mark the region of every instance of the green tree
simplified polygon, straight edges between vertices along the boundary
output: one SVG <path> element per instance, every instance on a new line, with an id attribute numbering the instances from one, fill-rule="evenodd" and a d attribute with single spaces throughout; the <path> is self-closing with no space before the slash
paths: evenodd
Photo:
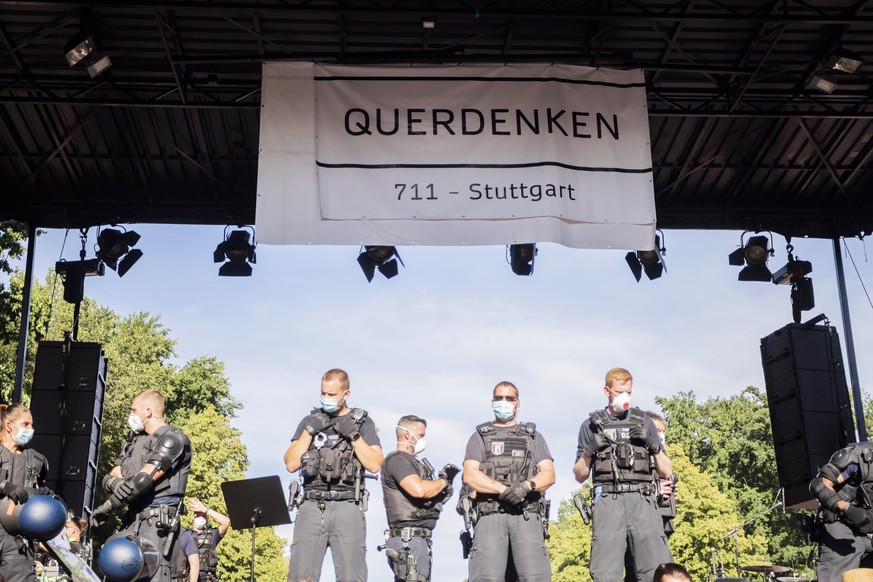
<path id="1" fill-rule="evenodd" d="M 657 399 L 668 420 L 668 442 L 681 446 L 695 465 L 713 478 L 719 489 L 733 500 L 741 516 L 746 520 L 765 512 L 773 506 L 779 487 L 774 448 L 766 397 L 758 388 L 748 387 L 740 394 L 725 398 L 715 397 L 699 403 L 692 392 L 681 392 L 675 397 Z M 767 539 L 766 557 L 770 562 L 800 568 L 809 562 L 810 550 L 801 527 L 801 518 L 809 512 L 774 510 L 767 513 L 746 527 L 747 532 Z"/>
<path id="2" fill-rule="evenodd" d="M 711 573 L 711 548 L 716 548 L 725 559 L 731 560 L 734 550 L 732 540 L 723 535 L 741 523 L 735 501 L 720 491 L 714 479 L 692 464 L 679 445 L 669 446 L 668 453 L 673 462 L 675 471 L 682 475 L 680 501 L 677 505 L 676 529 L 669 541 L 674 560 L 687 568 L 695 580 L 701 580 Z M 560 503 L 558 521 L 552 525 L 550 539 L 547 543 L 551 553 L 553 581 L 558 582 L 591 581 L 589 571 L 591 540 L 591 528 L 583 523 L 571 500 L 565 500 Z M 741 560 L 745 564 L 760 562 L 764 556 L 760 549 L 766 545 L 762 537 L 740 530 L 736 537 Z M 589 484 L 580 489 L 589 499 Z M 730 571 L 732 565 L 728 562 L 725 569 Z"/>

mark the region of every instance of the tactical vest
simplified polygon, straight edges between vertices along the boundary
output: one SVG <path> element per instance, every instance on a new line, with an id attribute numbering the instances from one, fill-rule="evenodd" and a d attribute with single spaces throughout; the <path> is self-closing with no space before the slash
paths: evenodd
<path id="1" fill-rule="evenodd" d="M 314 436 L 307 452 L 301 456 L 301 473 L 305 489 L 324 491 L 353 491 L 357 482 L 363 491 L 364 485 L 364 468 L 355 455 L 351 443 L 331 426 Z M 352 416 L 359 430 L 367 415 L 367 411 L 353 407 L 348 414 Z M 310 414 L 321 412 L 321 408 L 315 408 Z"/>
<path id="2" fill-rule="evenodd" d="M 389 526 L 394 527 L 405 522 L 434 520 L 438 519 L 442 508 L 442 503 L 435 500 L 443 497 L 439 493 L 435 498 L 423 499 L 414 498 L 406 493 L 398 484 L 396 489 L 383 487 L 383 492 Z M 395 451 L 386 456 L 385 461 L 393 455 L 399 454 L 410 457 L 415 465 L 419 477 L 424 480 L 434 480 L 434 473 L 413 455 L 403 452 Z M 384 484 L 385 474 L 383 469 L 382 479 Z"/>
<path id="3" fill-rule="evenodd" d="M 13 457 L 14 453 L 4 446 L 0 444 L 0 481 L 9 481 L 16 485 L 29 488 L 36 488 L 40 486 L 48 469 L 48 461 L 43 455 L 32 449 L 28 448 L 24 448 L 20 454 L 24 457 L 26 469 L 24 473 L 17 473 L 13 474 Z"/>
<path id="4" fill-rule="evenodd" d="M 189 455 L 187 461 L 183 458 L 177 469 L 169 471 L 156 483 L 154 487 L 135 500 L 136 508 L 142 508 L 178 500 L 184 497 L 190 466 L 190 443 L 182 431 L 175 427 L 164 425 L 151 434 L 141 433 L 133 435 L 123 449 L 121 454 L 116 463 L 121 466 L 121 471 L 124 478 L 132 477 L 146 464 L 146 460 L 154 449 L 161 436 L 169 431 L 174 431 L 185 443 L 181 456 Z"/>
<path id="5" fill-rule="evenodd" d="M 623 419 L 612 418 L 603 410 L 594 411 L 590 416 L 593 434 L 601 430 L 611 443 L 598 451 L 594 459 L 593 474 L 593 482 L 598 483 L 629 482 L 652 482 L 652 467 L 649 450 L 645 439 L 631 438 L 629 433 L 634 427 L 644 429 L 645 425 L 645 414 L 638 408 L 630 408 Z"/>
<path id="6" fill-rule="evenodd" d="M 479 425 L 475 428 L 484 442 L 485 454 L 484 461 L 480 462 L 479 469 L 489 477 L 505 485 L 520 481 L 526 481 L 531 479 L 537 474 L 538 469 L 533 457 L 533 442 L 536 436 L 536 423 L 519 423 L 514 427 L 510 427 L 509 434 L 499 434 L 491 421 Z M 540 492 L 534 492 L 528 495 L 528 501 L 534 501 L 541 497 Z M 479 495 L 478 499 L 484 500 L 497 498 L 497 495 Z"/>
<path id="7" fill-rule="evenodd" d="M 192 530 L 191 533 L 197 546 L 200 562 L 200 571 L 208 573 L 215 574 L 217 570 L 218 560 L 217 552 L 213 544 L 213 539 L 216 534 L 214 528 L 207 527 L 199 532 Z"/>
<path id="8" fill-rule="evenodd" d="M 867 509 L 873 508 L 873 443 L 865 442 L 852 444 L 834 453 L 828 463 L 837 473 L 841 473 L 852 464 L 857 464 L 860 470 L 859 474 L 842 485 L 837 491 L 839 498 L 860 507 Z"/>

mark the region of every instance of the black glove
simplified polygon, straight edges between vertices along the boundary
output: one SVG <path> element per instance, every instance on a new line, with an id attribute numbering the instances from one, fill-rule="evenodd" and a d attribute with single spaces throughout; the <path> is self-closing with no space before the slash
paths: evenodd
<path id="1" fill-rule="evenodd" d="M 531 491 L 531 487 L 527 481 L 520 481 L 510 484 L 500 495 L 500 499 L 514 505 L 521 504 L 525 499 L 527 495 Z"/>
<path id="2" fill-rule="evenodd" d="M 850 505 L 844 512 L 843 514 L 847 522 L 858 530 L 859 532 L 864 534 L 873 533 L 873 515 L 871 515 L 871 511 L 863 509 L 854 505 Z"/>
<path id="3" fill-rule="evenodd" d="M 108 473 L 102 480 L 102 485 L 104 489 L 108 494 L 114 492 L 115 487 L 125 479 L 116 477 Z"/>
<path id="4" fill-rule="evenodd" d="M 629 437 L 632 439 L 641 440 L 645 441 L 647 438 L 647 431 L 644 425 L 633 425 L 629 430 Z"/>
<path id="5" fill-rule="evenodd" d="M 602 432 L 595 432 L 591 441 L 587 445 L 584 451 L 584 453 L 592 457 L 595 457 L 599 451 L 608 447 L 610 443 L 606 436 Z"/>
<path id="6" fill-rule="evenodd" d="M 89 524 L 92 528 L 98 527 L 104 523 L 107 519 L 110 513 L 110 508 L 109 510 L 108 504 L 104 503 L 104 504 L 97 508 L 93 511 L 90 517 Z"/>
<path id="7" fill-rule="evenodd" d="M 5 496 L 18 504 L 23 504 L 28 500 L 29 496 L 28 492 L 22 487 L 14 484 L 8 481 L 6 481 L 3 487 L 3 492 Z"/>
<path id="8" fill-rule="evenodd" d="M 306 432 L 313 436 L 323 431 L 332 424 L 332 420 L 326 413 L 318 412 L 309 416 L 309 422 L 305 427 Z"/>
<path id="9" fill-rule="evenodd" d="M 444 503 L 449 500 L 452 496 L 454 491 L 452 485 L 450 484 L 443 490 L 442 495 L 442 501 L 440 502 Z"/>
<path id="10" fill-rule="evenodd" d="M 36 493 L 40 495 L 55 496 L 55 492 L 49 488 L 44 486 L 43 486 L 36 488 Z"/>
<path id="11" fill-rule="evenodd" d="M 135 489 L 130 480 L 123 480 L 122 482 L 116 485 L 113 496 L 125 503 L 134 497 Z"/>
<path id="12" fill-rule="evenodd" d="M 359 431 L 358 430 L 358 426 L 350 413 L 336 418 L 334 426 L 335 430 L 341 435 L 347 438 Z"/>
<path id="13" fill-rule="evenodd" d="M 438 475 L 439 478 L 444 478 L 447 482 L 449 487 L 451 487 L 454 479 L 461 470 L 457 466 L 453 464 L 446 464 L 441 470 Z"/>

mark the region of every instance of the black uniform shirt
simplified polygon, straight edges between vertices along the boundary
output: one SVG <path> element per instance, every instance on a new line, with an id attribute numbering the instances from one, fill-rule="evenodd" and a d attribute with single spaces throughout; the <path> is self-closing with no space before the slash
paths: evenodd
<path id="1" fill-rule="evenodd" d="M 411 455 L 399 453 L 387 455 L 382 468 L 382 484 L 384 489 L 398 490 L 405 494 L 407 498 L 411 497 L 399 485 L 402 480 L 410 475 L 415 475 L 420 474 Z M 423 528 L 434 529 L 437 520 L 435 519 L 428 519 L 408 520 L 395 524 L 388 524 L 392 527 L 419 527 Z"/>
<path id="2" fill-rule="evenodd" d="M 657 429 L 651 417 L 645 416 L 643 421 L 647 436 L 645 441 L 650 452 L 654 454 L 662 450 L 662 446 L 660 440 L 657 434 Z M 591 419 L 589 418 L 584 421 L 580 427 L 577 444 L 576 462 L 580 459 L 589 443 L 593 440 L 593 436 Z M 613 419 L 622 419 L 628 414 L 627 410 L 623 415 L 616 417 L 609 415 Z"/>

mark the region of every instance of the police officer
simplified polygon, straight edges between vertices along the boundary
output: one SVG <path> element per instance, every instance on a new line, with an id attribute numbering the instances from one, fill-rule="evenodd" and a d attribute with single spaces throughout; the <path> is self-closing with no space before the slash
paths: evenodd
<path id="1" fill-rule="evenodd" d="M 230 528 L 230 518 L 215 510 L 208 508 L 198 498 L 190 498 L 187 503 L 193 514 L 193 527 L 190 531 L 199 555 L 199 581 L 204 582 L 214 582 L 219 580 L 217 573 L 218 558 L 216 548 Z M 216 522 L 218 527 L 210 527 L 209 522 L 210 517 Z"/>
<path id="2" fill-rule="evenodd" d="M 200 570 L 200 557 L 196 543 L 190 529 L 186 528 L 182 528 L 175 551 L 176 553 L 173 577 L 173 582 L 198 582 Z"/>
<path id="3" fill-rule="evenodd" d="M 573 468 L 576 479 L 581 483 L 593 474 L 593 516 L 590 570 L 594 582 L 620 582 L 623 578 L 625 551 L 630 548 L 636 570 L 636 579 L 643 582 L 651 581 L 658 564 L 672 562 L 658 506 L 658 498 L 652 479 L 652 459 L 665 493 L 671 493 L 672 464 L 664 452 L 653 421 L 639 409 L 630 407 L 633 380 L 631 374 L 623 368 L 613 368 L 607 372 L 603 390 L 609 402 L 606 409 L 594 411 L 580 427 L 577 449 L 577 461 Z"/>
<path id="4" fill-rule="evenodd" d="M 383 455 L 375 424 L 364 409 L 347 407 L 350 390 L 349 376 L 342 369 L 332 369 L 325 373 L 321 382 L 321 406 L 302 419 L 292 437 L 292 441 L 283 458 L 289 472 L 300 470 L 303 480 L 303 497 L 299 505 L 293 536 L 288 582 L 300 582 L 308 578 L 319 580 L 326 549 L 330 547 L 337 580 L 350 582 L 367 580 L 365 514 L 368 496 L 364 482 L 364 471 L 378 472 L 383 462 Z"/>
<path id="5" fill-rule="evenodd" d="M 420 459 L 416 456 L 424 451 L 426 444 L 426 420 L 417 416 L 407 415 L 400 419 L 396 428 L 397 448 L 386 456 L 382 470 L 383 495 L 389 526 L 386 532 L 386 547 L 388 551 L 389 563 L 395 575 L 395 581 L 426 582 L 430 580 L 432 557 L 432 533 L 444 504 L 452 495 L 452 481 L 461 470 L 453 464 L 445 465 L 435 480 L 434 469 L 426 459 Z"/>
<path id="6" fill-rule="evenodd" d="M 467 445 L 463 467 L 463 481 L 475 493 L 474 512 L 478 517 L 469 561 L 469 578 L 471 582 L 491 582 L 505 580 L 510 551 L 518 579 L 522 582 L 540 582 L 551 580 L 549 554 L 544 542 L 547 536 L 548 507 L 542 493 L 555 482 L 553 460 L 547 445 L 533 423 L 519 423 L 516 418 L 520 404 L 518 388 L 510 382 L 502 381 L 493 390 L 492 409 L 496 420 L 478 425 Z"/>
<path id="7" fill-rule="evenodd" d="M 45 478 L 48 471 L 48 463 L 45 457 L 27 446 L 34 434 L 32 414 L 29 409 L 19 404 L 8 405 L 0 403 L 0 476 L 0 494 L 19 504 L 25 503 L 29 496 L 28 488 L 42 494 L 52 494 L 51 490 L 44 487 Z M 34 548 L 22 536 L 7 532 L 4 527 L 0 526 L 0 574 L 9 582 L 34 581 Z"/>
<path id="8" fill-rule="evenodd" d="M 873 493 L 873 443 L 865 442 L 850 445 L 834 453 L 828 463 L 824 465 L 810 484 L 810 491 L 820 503 L 815 535 L 819 543 L 819 555 L 816 565 L 816 576 L 819 582 L 840 582 L 845 571 L 861 567 L 870 567 L 873 560 L 873 548 L 870 537 L 873 532 L 873 509 L 870 504 Z"/>
<path id="9" fill-rule="evenodd" d="M 161 393 L 155 390 L 146 390 L 135 397 L 131 403 L 128 424 L 131 431 L 128 440 L 110 473 L 103 479 L 103 488 L 112 494 L 107 502 L 93 511 L 92 521 L 99 524 L 110 511 L 127 504 L 128 509 L 122 520 L 120 531 L 150 540 L 161 554 L 161 562 L 150 580 L 166 582 L 172 579 L 174 550 L 180 531 L 179 521 L 192 457 L 190 440 L 179 428 L 168 425 L 164 420 L 165 400 Z"/>

